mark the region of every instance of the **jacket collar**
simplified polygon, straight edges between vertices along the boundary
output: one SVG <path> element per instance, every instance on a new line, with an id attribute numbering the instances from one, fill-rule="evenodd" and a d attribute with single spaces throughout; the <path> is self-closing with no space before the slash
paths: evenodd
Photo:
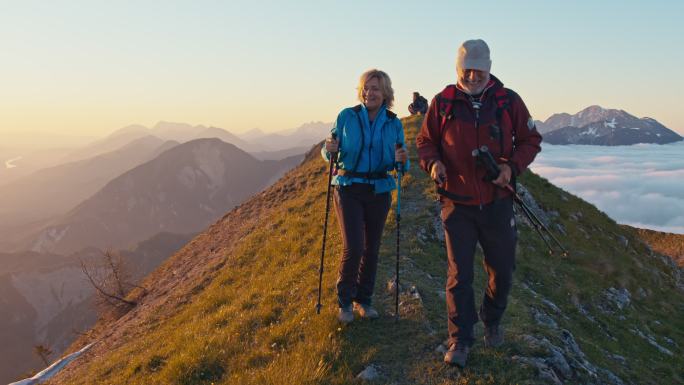
<path id="1" fill-rule="evenodd" d="M 374 125 L 381 128 L 387 118 L 386 106 L 383 102 L 376 115 Z M 366 108 L 365 104 L 361 104 L 361 109 L 360 114 L 365 127 L 370 128 L 370 121 L 367 108 Z"/>

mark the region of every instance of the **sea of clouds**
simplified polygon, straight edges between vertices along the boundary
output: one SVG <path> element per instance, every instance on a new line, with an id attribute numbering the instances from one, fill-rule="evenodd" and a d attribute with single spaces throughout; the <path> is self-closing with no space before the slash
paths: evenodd
<path id="1" fill-rule="evenodd" d="M 684 141 L 666 145 L 644 144 L 629 146 L 616 146 L 558 145 L 543 144 L 543 149 L 531 166 L 534 172 L 548 179 L 554 184 L 595 205 L 619 223 L 644 228 L 675 233 L 684 234 Z"/>

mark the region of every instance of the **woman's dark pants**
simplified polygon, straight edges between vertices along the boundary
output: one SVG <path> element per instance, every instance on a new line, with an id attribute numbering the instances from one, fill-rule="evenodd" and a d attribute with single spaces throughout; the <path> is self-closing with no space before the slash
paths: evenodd
<path id="1" fill-rule="evenodd" d="M 445 231 L 448 260 L 448 269 L 446 289 L 446 296 L 448 319 L 449 344 L 472 345 L 474 341 L 473 328 L 478 319 L 474 300 L 473 283 L 474 255 L 478 241 L 484 251 L 484 268 L 488 275 L 488 283 L 479 312 L 479 317 L 486 326 L 494 326 L 499 324 L 507 304 L 507 299 L 512 283 L 512 274 L 515 267 L 515 251 L 517 240 L 517 233 L 514 220 L 512 199 L 504 198 L 482 207 L 459 205 L 445 199 L 442 205 L 441 216 Z"/>
<path id="2" fill-rule="evenodd" d="M 343 240 L 343 254 L 338 273 L 337 287 L 338 301 L 340 307 L 348 307 L 353 301 L 361 304 L 370 305 L 375 282 L 381 237 L 391 202 L 390 192 L 375 194 L 372 185 L 360 183 L 347 186 L 339 186 L 335 188 L 334 195 L 335 206 Z"/>

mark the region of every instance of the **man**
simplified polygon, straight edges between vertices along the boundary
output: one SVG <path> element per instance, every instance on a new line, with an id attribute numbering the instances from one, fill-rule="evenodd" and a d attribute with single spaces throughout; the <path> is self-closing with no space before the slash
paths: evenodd
<path id="1" fill-rule="evenodd" d="M 483 40 L 467 40 L 459 48 L 457 58 L 457 84 L 448 86 L 432 100 L 416 141 L 421 166 L 437 184 L 440 195 L 442 224 L 445 230 L 448 259 L 446 294 L 448 318 L 449 348 L 443 360 L 464 367 L 474 340 L 473 328 L 479 317 L 485 325 L 484 341 L 486 347 L 497 347 L 503 343 L 503 333 L 500 324 L 512 283 L 517 235 L 512 206 L 512 195 L 506 186 L 515 186 L 515 177 L 525 170 L 540 150 L 541 137 L 522 99 L 513 91 L 505 88 L 497 78 L 490 74 L 491 62 L 489 48 Z M 472 286 L 474 254 L 478 241 L 484 252 L 484 265 L 489 277 L 487 288 L 478 314 L 476 310 Z M 497 162 L 500 172 L 496 179 L 484 180 L 488 172 L 475 155 L 482 151 L 488 151 Z"/>
<path id="2" fill-rule="evenodd" d="M 417 92 L 413 92 L 413 101 L 408 108 L 411 115 L 419 114 L 424 115 L 426 112 L 428 107 L 427 100 Z"/>

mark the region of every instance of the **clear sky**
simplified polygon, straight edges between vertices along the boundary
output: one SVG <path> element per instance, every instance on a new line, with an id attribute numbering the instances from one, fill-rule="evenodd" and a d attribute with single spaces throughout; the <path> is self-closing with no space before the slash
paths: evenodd
<path id="1" fill-rule="evenodd" d="M 122 126 L 136 123 L 150 126 L 161 120 L 218 126 L 236 132 L 258 127 L 266 131 L 296 127 L 307 121 L 332 121 L 341 108 L 355 104 L 357 77 L 365 70 L 376 66 L 391 75 L 397 98 L 395 110 L 403 117 L 414 89 L 430 98 L 447 84 L 455 81 L 455 52 L 464 39 L 482 37 L 491 45 L 493 64 L 492 72 L 523 97 L 535 118 L 543 120 L 556 111 L 574 113 L 591 104 L 625 110 L 640 117 L 649 116 L 684 134 L 684 74 L 684 2 L 680 1 L 437 1 L 214 1 L 18 1 L 0 0 L 0 146 L 16 132 L 46 132 L 100 137 Z"/>

